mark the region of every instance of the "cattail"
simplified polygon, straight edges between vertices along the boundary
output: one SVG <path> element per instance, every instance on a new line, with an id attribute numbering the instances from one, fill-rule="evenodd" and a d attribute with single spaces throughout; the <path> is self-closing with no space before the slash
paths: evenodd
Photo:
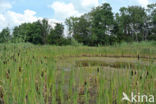
<path id="1" fill-rule="evenodd" d="M 43 77 L 44 76 L 44 72 L 42 70 L 41 77 Z"/>
<path id="2" fill-rule="evenodd" d="M 97 70 L 98 73 L 100 71 L 98 67 Z"/>
<path id="3" fill-rule="evenodd" d="M 28 95 L 25 96 L 26 102 L 28 99 Z"/>
<path id="4" fill-rule="evenodd" d="M 137 74 L 136 70 L 135 72 L 135 76 Z"/>
<path id="5" fill-rule="evenodd" d="M 87 81 L 85 81 L 84 83 L 85 87 L 87 85 Z"/>
<path id="6" fill-rule="evenodd" d="M 131 72 L 131 76 L 133 76 L 133 69 Z"/>
<path id="7" fill-rule="evenodd" d="M 2 86 L 0 86 L 0 97 L 2 97 L 2 94 L 3 90 Z"/>
<path id="8" fill-rule="evenodd" d="M 0 104 L 4 104 L 4 102 L 3 97 L 4 97 L 3 93 L 3 89 L 0 85 Z"/>
<path id="9" fill-rule="evenodd" d="M 138 53 L 138 57 L 137 57 L 139 61 L 140 57 Z"/>
<path id="10" fill-rule="evenodd" d="M 142 76 L 140 76 L 140 80 L 142 80 Z"/>
<path id="11" fill-rule="evenodd" d="M 146 76 L 150 75 L 149 74 L 149 72 L 147 70 Z"/>
<path id="12" fill-rule="evenodd" d="M 8 74 L 10 74 L 10 70 L 8 68 Z"/>
<path id="13" fill-rule="evenodd" d="M 38 84 L 38 80 L 35 80 L 36 90 L 38 93 L 39 89 Z"/>
<path id="14" fill-rule="evenodd" d="M 146 73 L 146 80 L 149 74 L 148 70 Z"/>
<path id="15" fill-rule="evenodd" d="M 21 66 L 20 68 L 19 66 L 19 72 L 23 71 L 22 70 Z"/>
<path id="16" fill-rule="evenodd" d="M 6 78 L 9 79 L 9 74 L 10 73 L 6 72 Z"/>
<path id="17" fill-rule="evenodd" d="M 84 86 L 82 86 L 79 91 L 79 95 L 84 95 L 85 90 Z"/>
<path id="18" fill-rule="evenodd" d="M 7 64 L 7 61 L 3 61 L 3 64 Z"/>

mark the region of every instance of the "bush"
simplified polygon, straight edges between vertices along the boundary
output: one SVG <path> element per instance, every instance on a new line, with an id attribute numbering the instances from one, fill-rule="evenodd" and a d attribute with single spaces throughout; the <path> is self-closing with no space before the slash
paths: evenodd
<path id="1" fill-rule="evenodd" d="M 71 45 L 74 46 L 82 46 L 84 44 L 80 43 L 73 38 L 71 38 Z"/>

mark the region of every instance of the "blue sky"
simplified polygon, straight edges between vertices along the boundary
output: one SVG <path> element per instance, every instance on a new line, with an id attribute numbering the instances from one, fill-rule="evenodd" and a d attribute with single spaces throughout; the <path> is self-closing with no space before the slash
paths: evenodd
<path id="1" fill-rule="evenodd" d="M 22 23 L 27 22 L 33 22 L 39 19 L 48 18 L 51 24 L 54 22 L 64 22 L 65 19 L 71 16 L 79 16 L 89 11 L 93 8 L 97 6 L 102 4 L 102 3 L 106 2 L 110 3 L 113 9 L 113 12 L 118 12 L 119 8 L 124 6 L 133 5 L 140 5 L 144 7 L 149 3 L 153 3 L 156 2 L 156 0 L 0 0 L 0 30 L 3 28 L 8 27 L 6 26 L 11 27 L 19 25 Z"/>

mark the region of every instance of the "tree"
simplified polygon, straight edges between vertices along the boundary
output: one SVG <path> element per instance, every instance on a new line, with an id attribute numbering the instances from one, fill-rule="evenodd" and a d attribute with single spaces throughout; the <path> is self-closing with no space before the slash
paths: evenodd
<path id="1" fill-rule="evenodd" d="M 104 45 L 109 44 L 109 37 L 112 33 L 111 31 L 113 28 L 114 19 L 113 16 L 112 9 L 110 5 L 111 4 L 105 3 L 101 6 L 99 6 L 91 11 L 92 25 L 92 34 L 97 37 L 96 45 L 99 44 Z"/>
<path id="2" fill-rule="evenodd" d="M 43 41 L 41 27 L 39 26 L 41 26 L 39 21 L 31 23 L 26 23 L 22 24 L 19 26 L 15 27 L 13 31 L 13 35 L 14 41 L 19 42 L 28 42 L 36 44 L 43 44 Z"/>
<path id="3" fill-rule="evenodd" d="M 50 32 L 51 27 L 48 23 L 48 20 L 44 19 L 41 21 L 40 22 L 40 26 L 42 33 L 43 43 L 46 44 L 47 42 L 47 37 Z"/>
<path id="4" fill-rule="evenodd" d="M 122 41 L 131 41 L 132 39 L 130 38 L 132 38 L 129 29 L 130 31 L 129 23 L 130 25 L 130 17 L 128 12 L 128 8 L 124 7 L 120 8 L 120 14 L 116 14 L 116 21 L 118 25 L 118 29 L 119 31 L 117 33 L 118 37 L 120 40 L 120 41 L 124 40 Z"/>
<path id="5" fill-rule="evenodd" d="M 143 28 L 145 24 L 144 24 L 146 21 L 146 14 L 145 9 L 139 6 L 132 6 L 128 8 L 129 14 L 131 18 L 130 19 L 130 25 L 129 23 L 130 27 L 130 32 L 131 30 L 132 34 L 135 34 L 132 36 L 135 36 L 135 41 L 142 41 L 140 40 L 144 39 L 144 34 L 143 36 L 144 33 Z M 140 34 L 140 39 L 139 37 Z"/>
<path id="6" fill-rule="evenodd" d="M 89 44 L 90 39 L 89 41 L 90 35 L 90 27 L 91 25 L 89 21 L 88 20 L 88 14 L 86 14 L 78 18 L 70 17 L 70 18 L 66 20 L 66 23 L 68 27 L 70 36 L 71 36 L 77 41 L 80 43 L 82 43 L 86 45 L 90 45 Z"/>
<path id="7" fill-rule="evenodd" d="M 149 29 L 149 33 L 147 38 L 149 39 L 147 40 L 156 40 L 156 3 L 154 4 L 149 4 L 147 9 L 148 15 L 148 23 Z"/>
<path id="8" fill-rule="evenodd" d="M 66 20 L 66 24 L 67 24 L 70 36 L 71 36 L 77 41 L 84 44 L 85 45 L 92 45 L 105 44 L 109 44 L 109 43 L 111 39 L 109 39 L 110 37 L 110 35 L 114 34 L 112 30 L 113 30 L 114 26 L 114 20 L 111 5 L 107 3 L 105 3 L 101 6 L 97 6 L 99 7 L 93 9 L 92 11 L 87 14 L 85 14 L 78 18 L 76 17 L 70 17 L 70 18 Z"/>
<path id="9" fill-rule="evenodd" d="M 8 28 L 4 28 L 0 33 L 0 43 L 4 43 L 9 41 L 11 39 L 10 32 L 9 28 L 7 27 Z"/>
<path id="10" fill-rule="evenodd" d="M 147 16 L 147 15 L 144 8 L 139 6 L 130 6 L 127 8 L 124 7 L 120 8 L 120 14 L 117 14 L 116 17 L 119 28 L 119 30 L 118 34 L 122 35 L 124 39 L 124 40 L 129 41 L 140 41 L 145 39 L 144 36 L 145 38 L 144 32 L 145 34 L 144 27 L 147 28 L 146 26 Z"/>
<path id="11" fill-rule="evenodd" d="M 47 42 L 47 37 L 50 32 L 50 30 L 51 26 L 48 24 L 48 20 L 44 19 L 41 21 L 39 21 L 39 20 L 35 22 L 31 23 L 26 23 L 19 25 L 21 26 L 16 26 L 13 31 L 13 36 L 15 41 L 20 42 L 30 42 L 36 44 L 46 44 Z"/>
<path id="12" fill-rule="evenodd" d="M 51 29 L 50 33 L 48 37 L 48 43 L 50 44 L 63 45 L 65 40 L 63 36 L 64 31 L 64 27 L 63 24 L 59 23 L 56 23 L 56 25 L 54 29 Z"/>
<path id="13" fill-rule="evenodd" d="M 68 28 L 68 30 L 69 34 L 68 32 L 69 37 L 73 37 L 74 33 L 75 35 L 77 31 L 77 26 L 78 28 L 77 24 L 79 20 L 79 18 L 75 17 L 71 17 L 67 19 L 66 20 L 65 22 Z"/>
<path id="14" fill-rule="evenodd" d="M 156 3 L 154 4 L 149 4 L 146 9 L 140 6 L 136 6 L 122 7 L 120 8 L 120 12 L 114 15 L 112 11 L 112 7 L 107 3 L 105 3 L 91 10 L 90 12 L 83 15 L 79 17 L 72 17 L 68 18 L 65 22 L 68 28 L 68 38 L 64 37 L 64 25 L 60 23 L 56 23 L 56 25 L 53 29 L 48 23 L 48 19 L 39 20 L 35 22 L 31 23 L 24 23 L 20 25 L 15 27 L 13 31 L 13 40 L 20 42 L 28 42 L 36 44 L 52 44 L 59 45 L 81 43 L 85 45 L 93 46 L 102 45 L 111 45 L 115 43 L 124 41 L 129 42 L 137 41 L 156 40 Z M 10 34 L 10 30 L 7 28 L 2 30 L 0 34 L 0 42 L 7 42 L 11 38 Z"/>

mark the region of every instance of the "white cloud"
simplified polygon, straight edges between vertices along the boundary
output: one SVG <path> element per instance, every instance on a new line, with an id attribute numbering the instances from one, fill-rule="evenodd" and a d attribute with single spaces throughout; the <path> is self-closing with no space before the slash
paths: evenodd
<path id="1" fill-rule="evenodd" d="M 25 23 L 29 22 L 33 22 L 38 20 L 40 18 L 38 18 L 34 15 L 37 13 L 31 10 L 26 10 L 25 9 L 24 14 L 17 13 L 12 11 L 8 11 L 7 14 L 9 20 L 11 20 L 11 23 L 18 25 L 22 24 L 20 23 L 24 23 L 27 22 Z"/>
<path id="2" fill-rule="evenodd" d="M 3 28 L 7 27 L 14 28 L 12 27 L 17 26 L 23 23 L 30 23 L 34 22 L 38 20 L 42 20 L 44 18 L 35 16 L 36 14 L 36 12 L 28 9 L 26 10 L 25 10 L 23 14 L 14 12 L 15 11 L 7 11 L 6 13 L 0 14 L 0 22 L 1 20 L 0 25 L 0 32 Z M 55 26 L 55 23 L 58 22 L 60 22 L 54 19 L 48 19 L 49 23 L 51 26 Z"/>
<path id="3" fill-rule="evenodd" d="M 99 1 L 97 0 L 82 0 L 81 3 L 83 7 L 95 7 L 99 5 Z"/>
<path id="4" fill-rule="evenodd" d="M 12 5 L 8 2 L 6 2 L 0 1 L 0 8 L 2 9 L 3 8 L 8 9 L 12 8 Z"/>
<path id="5" fill-rule="evenodd" d="M 4 22 L 5 21 L 5 17 L 1 14 L 0 13 L 0 18 L 1 22 Z"/>
<path id="6" fill-rule="evenodd" d="M 152 2 L 152 0 L 121 0 L 119 1 L 126 3 L 124 4 L 136 5 L 136 4 L 139 5 L 137 4 L 141 5 L 141 6 L 146 8 L 148 4 Z"/>
<path id="7" fill-rule="evenodd" d="M 50 5 L 50 9 L 51 7 L 54 11 L 54 14 L 55 18 L 60 19 L 58 20 L 63 20 L 71 16 L 79 16 L 82 14 L 77 11 L 72 3 L 69 3 L 67 4 L 63 2 L 59 2 L 57 1 L 53 3 Z"/>
<path id="8" fill-rule="evenodd" d="M 137 0 L 139 4 L 143 6 L 144 7 L 145 7 L 149 4 L 149 0 Z"/>
<path id="9" fill-rule="evenodd" d="M 97 0 L 68 0 L 71 2 L 67 3 L 66 2 L 62 0 L 63 1 L 56 1 L 52 3 L 49 7 L 53 9 L 54 13 L 54 17 L 55 19 L 60 21 L 61 19 L 62 23 L 63 23 L 65 19 L 70 17 L 73 16 L 78 17 L 91 10 L 91 8 L 95 7 L 99 5 L 99 1 Z M 65 28 L 64 33 L 66 37 L 68 33 L 66 25 Z"/>
<path id="10" fill-rule="evenodd" d="M 10 3 L 3 0 L 0 0 L 0 12 L 2 12 L 13 7 L 12 6 Z"/>

